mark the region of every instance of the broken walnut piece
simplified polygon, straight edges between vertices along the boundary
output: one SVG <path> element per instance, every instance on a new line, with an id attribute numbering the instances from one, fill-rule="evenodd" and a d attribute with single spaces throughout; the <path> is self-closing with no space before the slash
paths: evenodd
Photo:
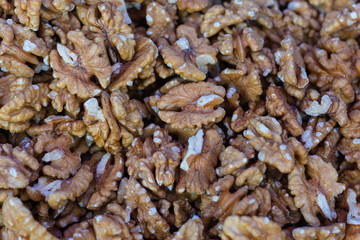
<path id="1" fill-rule="evenodd" d="M 29 209 L 28 210 L 20 199 L 15 197 L 9 196 L 4 202 L 2 208 L 2 212 L 4 224 L 7 228 L 13 231 L 19 235 L 19 239 L 22 239 L 22 237 L 32 239 L 50 240 L 54 240 L 59 239 L 48 232 L 46 228 L 34 219 Z"/>
<path id="2" fill-rule="evenodd" d="M 169 44 L 167 40 L 162 38 L 158 40 L 158 47 L 166 65 L 174 70 L 176 74 L 177 74 L 186 80 L 197 81 L 205 80 L 208 69 L 208 65 L 217 63 L 217 49 L 210 45 L 210 41 L 206 38 L 199 38 L 195 28 L 185 25 L 180 25 L 177 29 L 177 36 L 178 40 L 172 45 Z"/>
<path id="3" fill-rule="evenodd" d="M 295 165 L 295 160 L 296 160 L 302 163 L 307 163 L 307 152 L 303 145 L 293 137 L 287 138 L 279 122 L 274 118 L 268 116 L 264 117 L 258 117 L 251 119 L 247 129 L 243 133 L 244 137 L 248 139 L 250 144 L 258 152 L 258 159 L 263 162 L 277 168 L 281 173 L 288 173 L 292 171 Z"/>
<path id="4" fill-rule="evenodd" d="M 14 3 L 15 9 L 14 13 L 18 18 L 20 23 L 24 24 L 27 27 L 33 30 L 33 31 L 37 31 L 39 29 L 40 21 L 40 10 L 42 2 L 41 0 L 34 0 L 36 1 L 30 0 L 15 0 Z"/>
<path id="5" fill-rule="evenodd" d="M 154 77 L 154 68 L 156 63 L 156 59 L 158 54 L 158 50 L 156 46 L 152 40 L 143 36 L 142 38 L 136 39 L 135 54 L 131 61 L 119 65 L 119 69 L 115 73 L 114 77 L 109 86 L 109 91 L 123 90 L 134 85 L 134 80 L 138 79 L 144 82 Z"/>
<path id="6" fill-rule="evenodd" d="M 261 239 L 273 239 L 286 240 L 286 234 L 282 231 L 281 226 L 274 222 L 267 217 L 263 217 L 253 216 L 252 217 L 246 216 L 229 216 L 224 220 L 223 230 L 220 234 L 221 240 L 233 240 L 241 238 L 246 239 L 252 240 Z"/>
<path id="7" fill-rule="evenodd" d="M 337 147 L 340 152 L 345 156 L 345 160 L 351 163 L 354 163 L 354 161 L 357 165 L 358 169 L 360 169 L 360 139 L 358 138 L 342 138 L 338 144 Z"/>
<path id="8" fill-rule="evenodd" d="M 328 226 L 314 227 L 303 227 L 295 228 L 292 232 L 292 236 L 293 236 L 295 240 L 323 240 L 330 239 L 339 240 L 344 239 L 345 235 L 346 224 L 344 223 L 335 223 L 333 224 Z"/>
<path id="9" fill-rule="evenodd" d="M 341 136 L 340 132 L 338 128 L 333 128 L 330 132 L 318 147 L 315 149 L 314 154 L 321 157 L 324 161 L 329 162 L 337 169 L 337 168 L 339 164 L 337 160 L 338 158 L 339 150 L 340 152 L 342 151 L 340 146 L 342 142 L 339 142 Z M 347 154 L 342 153 L 345 155 Z"/>
<path id="10" fill-rule="evenodd" d="M 286 95 L 285 94 L 280 87 L 278 87 L 273 84 L 271 84 L 268 88 L 266 92 L 266 108 L 270 116 L 277 117 L 281 117 L 282 120 L 285 126 L 285 129 L 289 131 L 291 135 L 296 137 L 302 134 L 303 132 L 302 124 L 302 120 L 300 114 L 295 106 L 290 105 L 287 101 Z"/>
<path id="11" fill-rule="evenodd" d="M 204 193 L 211 183 L 215 181 L 216 177 L 215 169 L 214 168 L 217 162 L 217 158 L 222 150 L 222 140 L 218 132 L 214 129 L 204 130 L 200 128 L 196 134 L 188 139 L 188 145 L 183 154 L 183 158 L 180 167 L 185 172 L 182 176 L 176 188 L 176 193 L 182 193 L 185 191 L 189 193 L 200 194 Z"/>
<path id="12" fill-rule="evenodd" d="M 200 240 L 204 239 L 203 233 L 204 229 L 204 226 L 200 218 L 195 215 L 194 217 L 190 219 L 180 227 L 180 228 L 174 235 L 171 239 L 174 240 Z"/>
<path id="13" fill-rule="evenodd" d="M 157 106 L 160 111 L 158 114 L 161 120 L 162 120 L 176 128 L 192 128 L 196 127 L 201 128 L 202 126 L 207 124 L 221 121 L 225 114 L 225 110 L 220 107 L 213 109 L 224 101 L 225 92 L 224 88 L 211 83 L 203 82 L 193 83 L 183 84 L 173 88 L 166 94 L 157 101 Z"/>
<path id="14" fill-rule="evenodd" d="M 248 110 L 244 111 L 242 107 L 240 105 L 233 113 L 231 119 L 230 126 L 232 130 L 236 132 L 240 132 L 247 128 L 248 125 L 250 120 L 251 119 L 256 118 L 254 117 L 265 115 L 266 111 L 265 105 L 263 101 L 259 101 L 257 102 L 249 102 L 248 105 Z"/>
<path id="15" fill-rule="evenodd" d="M 124 20 L 124 17 L 122 9 L 118 7 L 115 2 L 108 1 L 106 2 L 100 2 L 89 7 L 85 6 L 77 6 L 76 10 L 79 17 L 83 24 L 90 27 L 90 31 L 94 32 L 98 32 L 102 33 L 107 40 L 111 45 L 108 49 L 109 54 L 111 59 L 113 63 L 120 62 L 116 55 L 119 54 L 122 60 L 126 61 L 130 61 L 133 57 L 135 53 L 135 44 L 134 35 L 132 34 L 132 30 Z M 116 49 L 117 53 L 110 53 Z"/>
<path id="16" fill-rule="evenodd" d="M 298 88 L 306 88 L 309 82 L 309 79 L 306 72 L 305 68 L 305 64 L 297 45 L 296 44 L 295 39 L 290 36 L 286 36 L 281 42 L 281 47 L 275 54 L 275 59 L 276 63 L 281 67 L 277 75 L 281 81 L 295 86 Z"/>
<path id="17" fill-rule="evenodd" d="M 71 94 L 76 94 L 78 97 L 86 99 L 92 97 L 100 95 L 102 90 L 95 83 L 91 81 L 91 77 L 95 76 L 98 80 L 102 88 L 106 88 L 109 84 L 112 71 L 109 60 L 106 53 L 105 46 L 96 41 L 98 39 L 91 40 L 86 37 L 82 31 L 71 31 L 67 33 L 67 37 L 74 46 L 74 49 L 69 49 L 68 47 L 58 43 L 56 50 L 52 50 L 50 54 L 50 63 L 53 69 L 53 75 L 57 80 L 57 87 L 62 89 L 66 87 Z M 83 69 L 82 71 L 78 71 L 79 68 Z"/>
<path id="18" fill-rule="evenodd" d="M 113 158 L 114 163 L 111 164 L 111 153 L 107 153 L 103 155 L 96 168 L 95 179 L 96 184 L 95 185 L 95 192 L 91 196 L 87 205 L 87 209 L 91 210 L 95 210 L 99 208 L 103 205 L 110 200 L 111 196 L 118 188 L 118 183 L 121 179 L 123 175 L 124 171 L 124 160 L 120 153 L 116 154 Z"/>
<path id="19" fill-rule="evenodd" d="M 320 221 L 315 213 L 319 212 L 320 213 L 329 220 L 336 219 L 336 213 L 334 209 L 335 205 L 335 197 L 345 190 L 345 185 L 337 182 L 338 178 L 338 174 L 335 168 L 329 163 L 324 162 L 319 156 L 308 156 L 308 163 L 304 166 L 298 163 L 293 170 L 288 176 L 288 187 L 293 195 L 295 196 L 295 204 L 300 210 L 307 223 L 314 226 L 320 226 Z M 306 168 L 306 172 L 309 179 L 305 176 L 305 166 Z"/>
<path id="20" fill-rule="evenodd" d="M 207 8 L 208 6 L 208 1 L 204 0 L 197 0 L 193 1 L 185 0 L 177 0 L 176 2 L 178 9 L 182 11 L 184 10 L 190 13 L 195 12 L 201 11 Z"/>
<path id="21" fill-rule="evenodd" d="M 330 119 L 326 122 L 326 118 L 320 117 L 311 117 L 308 121 L 305 130 L 301 136 L 301 141 L 304 143 L 304 147 L 309 150 L 310 150 L 316 147 L 330 132 L 334 127 L 336 124 L 335 120 Z M 336 128 L 335 131 L 339 131 Z"/>
<path id="22" fill-rule="evenodd" d="M 170 233 L 170 227 L 168 224 L 161 216 L 158 212 L 155 205 L 151 200 L 145 189 L 134 179 L 130 178 L 127 182 L 125 188 L 125 196 L 124 196 L 126 208 L 129 208 L 130 212 L 137 210 L 137 219 L 140 224 L 140 228 L 145 238 L 152 238 L 163 239 L 167 237 Z"/>
<path id="23" fill-rule="evenodd" d="M 0 188 L 23 188 L 27 186 L 31 181 L 30 177 L 32 173 L 39 169 L 40 165 L 36 158 L 35 158 L 24 149 L 18 146 L 14 148 L 9 144 L 0 144 L 0 164 L 1 168 L 0 175 Z"/>
<path id="24" fill-rule="evenodd" d="M 348 123 L 340 128 L 340 131 L 343 136 L 347 138 L 355 138 L 360 137 L 360 102 L 357 102 L 351 106 L 348 111 Z"/>

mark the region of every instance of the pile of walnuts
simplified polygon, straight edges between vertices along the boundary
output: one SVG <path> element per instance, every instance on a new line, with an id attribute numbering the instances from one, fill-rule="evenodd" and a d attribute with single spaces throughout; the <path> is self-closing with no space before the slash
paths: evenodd
<path id="1" fill-rule="evenodd" d="M 0 240 L 107 240 L 114 239 L 133 240 L 150 239 L 183 240 L 293 240 L 360 239 L 360 3 L 354 0 L 66 0 L 0 0 Z"/>

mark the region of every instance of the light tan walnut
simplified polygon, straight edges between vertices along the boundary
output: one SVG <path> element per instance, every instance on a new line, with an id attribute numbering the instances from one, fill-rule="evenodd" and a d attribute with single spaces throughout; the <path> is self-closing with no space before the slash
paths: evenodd
<path id="1" fill-rule="evenodd" d="M 42 2 L 41 0 L 30 1 L 28 0 L 17 0 L 14 2 L 15 10 L 15 14 L 18 16 L 20 23 L 24 24 L 27 27 L 35 31 L 39 30 L 40 20 L 40 10 Z"/>
<path id="2" fill-rule="evenodd" d="M 307 93 L 305 97 L 302 101 L 300 106 L 303 111 L 308 115 L 316 117 L 320 115 L 327 114 L 334 120 L 339 123 L 340 126 L 343 126 L 347 124 L 348 120 L 347 110 L 347 106 L 344 101 L 337 97 L 335 95 L 333 92 L 325 92 L 320 94 L 315 90 L 312 89 Z"/>
<path id="3" fill-rule="evenodd" d="M 184 10 L 190 13 L 203 10 L 207 8 L 208 4 L 208 1 L 204 0 L 188 1 L 190 0 L 177 0 L 176 3 L 178 7 L 179 10 Z"/>
<path id="4" fill-rule="evenodd" d="M 304 144 L 304 147 L 309 150 L 315 148 L 331 131 L 334 127 L 336 123 L 335 121 L 331 119 L 327 121 L 326 120 L 325 118 L 319 117 L 311 117 L 308 122 L 306 127 L 305 130 L 301 136 L 301 140 Z M 337 131 L 339 130 L 334 130 Z"/>
<path id="5" fill-rule="evenodd" d="M 176 7 L 172 4 L 162 4 L 159 2 L 155 1 L 148 4 L 146 10 L 146 22 L 149 27 L 146 33 L 151 39 L 155 41 L 162 37 L 169 40 L 173 44 L 176 40 L 175 23 L 176 17 Z"/>
<path id="6" fill-rule="evenodd" d="M 288 180 L 289 182 L 288 187 L 293 195 L 295 196 L 295 204 L 300 210 L 303 216 L 308 223 L 314 226 L 320 225 L 320 221 L 316 215 L 317 211 L 330 220 L 337 218 L 334 210 L 335 204 L 335 197 L 345 190 L 345 185 L 337 182 L 338 178 L 338 174 L 335 168 L 329 163 L 324 162 L 319 156 L 309 156 L 306 166 L 306 173 L 309 178 L 305 177 L 305 168 L 303 165 L 297 164 L 292 172 L 288 176 Z"/>
<path id="7" fill-rule="evenodd" d="M 350 8 L 355 2 L 356 1 L 350 0 L 351 1 L 345 0 L 347 1 L 341 0 L 336 0 L 331 2 L 324 0 L 312 0 L 308 1 L 314 6 L 326 12 L 328 12 L 332 10 L 341 10 L 345 8 Z"/>
<path id="8" fill-rule="evenodd" d="M 71 11 L 75 8 L 75 1 L 73 0 L 67 0 L 63 1 L 57 0 L 43 0 L 43 4 L 46 8 L 52 12 L 57 13 L 65 13 Z"/>
<path id="9" fill-rule="evenodd" d="M 9 196 L 3 204 L 2 209 L 2 213 L 4 221 L 4 225 L 9 229 L 15 232 L 15 234 L 18 234 L 21 240 L 23 236 L 26 239 L 54 240 L 58 239 L 47 231 L 47 229 L 34 219 L 29 209 L 26 208 L 22 201 L 18 198 Z"/>
<path id="10" fill-rule="evenodd" d="M 122 9 L 118 7 L 116 3 L 108 2 L 101 2 L 92 6 L 88 7 L 84 6 L 80 6 L 76 8 L 79 17 L 83 24 L 90 27 L 90 31 L 98 33 L 99 32 L 104 34 L 104 38 L 108 40 L 111 45 L 108 50 L 110 57 L 114 63 L 119 62 L 117 55 L 118 53 L 121 59 L 127 61 L 131 60 L 135 53 L 135 43 L 134 36 L 131 29 L 128 24 L 124 22 L 124 17 Z M 112 55 L 110 51 L 114 51 L 116 49 L 117 53 L 115 51 Z"/>
<path id="11" fill-rule="evenodd" d="M 291 172 L 295 165 L 295 160 L 296 160 L 302 163 L 307 163 L 307 152 L 303 145 L 293 137 L 288 138 L 283 134 L 283 130 L 279 122 L 274 118 L 266 116 L 267 117 L 258 117 L 251 120 L 247 130 L 244 131 L 244 136 L 248 139 L 251 146 L 258 151 L 258 159 L 263 162 L 277 168 L 280 172 L 287 173 Z"/>
<path id="12" fill-rule="evenodd" d="M 248 125 L 250 120 L 258 116 L 263 116 L 266 112 L 266 110 L 265 105 L 263 101 L 258 101 L 260 102 L 249 102 L 248 105 L 248 110 L 244 111 L 242 107 L 240 105 L 233 113 L 231 119 L 230 126 L 232 130 L 236 132 L 240 132 L 247 128 Z"/>
<path id="13" fill-rule="evenodd" d="M 211 129 L 207 130 L 200 129 L 194 136 L 190 137 L 188 141 L 188 145 L 183 154 L 183 158 L 180 167 L 185 172 L 177 186 L 175 190 L 179 193 L 183 193 L 185 191 L 190 193 L 199 194 L 197 195 L 204 193 L 211 183 L 215 181 L 216 177 L 215 169 L 214 168 L 217 162 L 217 158 L 221 152 L 222 146 L 222 140 L 219 134 L 215 129 Z"/>
<path id="14" fill-rule="evenodd" d="M 340 131 L 343 136 L 347 138 L 355 138 L 360 137 L 360 102 L 356 102 L 352 107 L 348 109 L 348 124 L 340 128 Z"/>
<path id="15" fill-rule="evenodd" d="M 339 151 L 341 152 L 340 148 L 341 142 L 339 142 L 341 136 L 340 132 L 337 128 L 333 128 L 331 131 L 322 142 L 316 149 L 314 152 L 314 154 L 321 157 L 324 161 L 332 163 L 332 164 L 336 169 L 338 165 L 337 159 L 339 155 Z"/>
<path id="16" fill-rule="evenodd" d="M 211 83 L 203 82 L 191 83 L 180 85 L 172 89 L 158 100 L 157 105 L 159 112 L 159 118 L 177 128 L 192 128 L 196 127 L 201 128 L 202 126 L 207 124 L 221 121 L 225 114 L 225 110 L 220 107 L 213 109 L 224 101 L 225 92 L 224 88 Z"/>
<path id="17" fill-rule="evenodd" d="M 271 84 L 268 88 L 266 92 L 266 108 L 269 114 L 274 117 L 281 117 L 282 122 L 284 123 L 285 129 L 289 131 L 293 136 L 297 137 L 303 133 L 302 122 L 301 116 L 295 106 L 290 105 L 287 101 L 286 95 L 281 88 Z"/>
<path id="18" fill-rule="evenodd" d="M 9 144 L 1 144 L 0 149 L 0 177 L 1 179 L 0 184 L 0 188 L 23 188 L 27 186 L 30 181 L 30 177 L 32 173 L 39 169 L 40 165 L 36 158 L 35 158 L 25 150 L 18 146 L 14 148 Z"/>
<path id="19" fill-rule="evenodd" d="M 260 82 L 259 70 L 252 71 L 247 74 L 245 71 L 241 70 L 230 69 L 226 69 L 220 73 L 220 77 L 221 81 L 220 82 L 234 88 L 239 93 L 241 101 L 257 101 L 260 99 L 260 95 L 263 93 L 261 81 Z"/>
<path id="20" fill-rule="evenodd" d="M 176 74 L 177 74 L 186 80 L 197 81 L 205 80 L 208 70 L 208 66 L 216 63 L 217 61 L 216 54 L 217 56 L 217 49 L 210 45 L 210 41 L 206 38 L 199 38 L 195 28 L 185 25 L 180 25 L 176 31 L 178 40 L 174 44 L 170 45 L 167 40 L 162 38 L 158 40 L 158 45 L 159 51 L 163 58 L 166 65 L 174 70 Z"/>
<path id="21" fill-rule="evenodd" d="M 286 36 L 281 42 L 281 48 L 275 53 L 275 57 L 276 63 L 281 67 L 277 75 L 283 82 L 297 87 L 298 88 L 306 88 L 309 82 L 309 79 L 306 72 L 305 68 L 305 64 L 303 58 L 297 45 L 296 44 L 295 39 L 290 36 Z"/>
<path id="22" fill-rule="evenodd" d="M 96 210 L 102 206 L 111 199 L 112 194 L 115 195 L 115 192 L 118 188 L 118 183 L 121 179 L 124 173 L 124 160 L 121 154 L 116 154 L 113 158 L 114 163 L 111 165 L 111 157 L 110 153 L 106 153 L 97 165 L 96 169 L 95 178 L 95 192 L 91 196 L 87 205 L 87 208 L 91 210 Z"/>
<path id="23" fill-rule="evenodd" d="M 100 87 L 91 80 L 91 77 L 95 76 L 98 80 L 102 88 L 106 88 L 109 84 L 112 70 L 104 45 L 99 43 L 96 39 L 91 40 L 86 37 L 82 31 L 71 31 L 67 33 L 67 37 L 74 46 L 74 49 L 69 49 L 68 47 L 58 43 L 56 50 L 52 50 L 50 54 L 50 63 L 53 69 L 53 75 L 57 80 L 56 86 L 59 88 L 64 88 L 66 87 L 71 94 L 76 94 L 78 97 L 86 99 L 91 97 L 100 95 L 102 91 Z M 83 69 L 82 71 L 78 71 L 79 68 Z"/>
<path id="24" fill-rule="evenodd" d="M 328 226 L 316 227 L 305 227 L 295 228 L 292 232 L 292 236 L 293 236 L 295 240 L 316 240 L 314 239 L 321 240 L 332 239 L 337 240 L 344 239 L 345 235 L 346 224 L 344 223 L 336 223 Z"/>
<path id="25" fill-rule="evenodd" d="M 196 216 L 195 216 L 191 219 L 190 219 L 185 223 L 181 226 L 181 227 L 171 239 L 176 240 L 200 240 L 204 239 L 203 233 L 204 229 L 204 226 L 200 218 Z"/>
<path id="26" fill-rule="evenodd" d="M 130 213 L 137 209 L 137 219 L 140 224 L 140 228 L 145 238 L 150 238 L 163 239 L 167 237 L 170 233 L 170 227 L 167 223 L 161 216 L 158 212 L 155 205 L 151 200 L 145 189 L 134 179 L 130 178 L 126 183 L 124 200 L 125 198 L 125 205 L 130 209 Z"/>
<path id="27" fill-rule="evenodd" d="M 260 217 L 254 216 L 250 217 L 246 216 L 230 216 L 224 221 L 223 231 L 220 235 L 222 240 L 233 240 L 241 238 L 246 240 L 267 239 L 275 239 L 284 240 L 286 239 L 286 235 L 278 224 L 270 220 L 266 217 Z"/>
<path id="28" fill-rule="evenodd" d="M 134 85 L 134 80 L 142 81 L 142 84 L 144 84 L 144 89 L 147 85 L 145 83 L 150 79 L 154 80 L 154 69 L 158 52 L 157 47 L 151 39 L 145 37 L 141 37 L 143 38 L 136 39 L 135 54 L 131 61 L 125 63 L 120 65 L 119 69 L 116 70 L 115 74 L 111 83 L 109 86 L 109 91 L 121 90 L 125 89 Z"/>
<path id="29" fill-rule="evenodd" d="M 360 165 L 360 139 L 358 138 L 342 138 L 338 144 L 337 147 L 341 153 L 345 156 L 345 160 L 351 163 L 356 163 L 359 169 Z"/>

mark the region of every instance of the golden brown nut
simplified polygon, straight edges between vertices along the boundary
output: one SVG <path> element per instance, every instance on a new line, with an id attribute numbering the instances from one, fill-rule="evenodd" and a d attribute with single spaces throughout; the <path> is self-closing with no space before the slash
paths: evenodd
<path id="1" fill-rule="evenodd" d="M 352 163 L 355 162 L 357 165 L 359 169 L 360 166 L 360 155 L 359 157 L 360 151 L 360 139 L 358 138 L 342 138 L 337 146 L 337 147 L 341 153 L 345 156 L 345 160 Z"/>
<path id="2" fill-rule="evenodd" d="M 211 183 L 215 181 L 216 177 L 215 169 L 214 168 L 216 164 L 217 160 L 222 148 L 222 140 L 219 134 L 215 129 L 211 129 L 207 130 L 200 129 L 194 136 L 189 138 L 187 147 L 183 154 L 183 158 L 181 163 L 180 168 L 185 171 L 184 175 L 181 178 L 176 188 L 177 193 L 182 193 L 186 191 L 190 193 L 199 194 L 197 195 L 204 193 Z"/>
<path id="3" fill-rule="evenodd" d="M 358 102 L 356 102 L 349 110 L 348 114 L 349 120 L 348 119 L 348 124 L 340 128 L 340 131 L 343 136 L 347 138 L 355 138 L 360 137 L 360 103 Z"/>
<path id="4" fill-rule="evenodd" d="M 276 223 L 270 220 L 266 217 L 259 217 L 255 216 L 251 217 L 245 216 L 230 216 L 224 221 L 223 231 L 220 236 L 222 240 L 233 240 L 241 238 L 246 240 L 267 239 L 273 239 L 286 240 L 286 233 L 282 231 L 280 226 Z"/>
<path id="5" fill-rule="evenodd" d="M 135 179 L 131 178 L 126 183 L 125 195 L 124 197 L 125 201 L 125 205 L 130 208 L 130 213 L 137 209 L 137 218 L 140 224 L 140 228 L 145 238 L 154 237 L 158 239 L 163 239 L 167 237 L 170 233 L 170 228 L 166 221 L 161 217 L 146 191 Z"/>
<path id="6" fill-rule="evenodd" d="M 203 236 L 204 226 L 200 218 L 195 215 L 192 219 L 190 219 L 184 224 L 181 227 L 178 231 L 171 239 L 176 240 L 201 240 L 205 238 Z"/>
<path id="7" fill-rule="evenodd" d="M 345 235 L 346 224 L 344 223 L 336 223 L 329 226 L 317 227 L 305 227 L 295 228 L 292 232 L 292 234 L 295 240 L 316 240 L 314 239 L 321 240 L 332 239 L 337 240 L 344 239 Z"/>
<path id="8" fill-rule="evenodd" d="M 4 221 L 4 225 L 8 228 L 13 231 L 17 234 L 20 235 L 19 238 L 25 237 L 31 239 L 52 240 L 59 239 L 49 233 L 44 226 L 43 226 L 34 219 L 29 209 L 27 209 L 19 198 L 9 196 L 3 204 L 2 209 L 2 213 Z"/>
<path id="9" fill-rule="evenodd" d="M 273 84 L 268 87 L 266 94 L 266 108 L 269 114 L 274 117 L 281 117 L 284 123 L 286 131 L 287 129 L 293 136 L 297 137 L 303 133 L 302 120 L 300 115 L 298 111 L 295 107 L 288 104 L 285 93 L 283 92 L 281 88 L 277 87 Z"/>
<path id="10" fill-rule="evenodd" d="M 303 165 L 297 164 L 292 172 L 288 176 L 289 185 L 288 186 L 295 198 L 295 204 L 300 210 L 303 216 L 308 223 L 314 226 L 318 226 L 321 222 L 316 215 L 317 211 L 330 220 L 336 218 L 336 212 L 334 211 L 335 199 L 336 196 L 345 190 L 345 185 L 337 182 L 338 178 L 338 174 L 335 168 L 329 163 L 324 162 L 319 156 L 309 156 L 306 166 L 307 174 L 310 178 L 308 181 L 305 175 L 305 168 Z"/>
<path id="11" fill-rule="evenodd" d="M 39 27 L 40 21 L 40 10 L 42 1 L 40 0 L 31 1 L 27 0 L 17 0 L 14 2 L 15 10 L 15 14 L 18 16 L 20 23 L 24 24 L 27 27 L 35 31 L 37 31 Z"/>
<path id="12" fill-rule="evenodd" d="M 336 169 L 338 165 L 337 158 L 337 157 L 339 153 L 338 150 L 341 151 L 340 146 L 341 142 L 339 142 L 340 138 L 340 132 L 337 128 L 333 128 L 323 141 L 316 149 L 316 151 L 314 151 L 314 154 L 321 157 L 324 161 L 332 163 L 332 164 Z"/>
<path id="13" fill-rule="evenodd" d="M 258 151 L 258 159 L 263 162 L 277 168 L 280 172 L 287 173 L 291 172 L 295 165 L 295 159 L 303 163 L 307 162 L 307 152 L 303 145 L 293 137 L 288 138 L 284 136 L 282 128 L 279 122 L 275 118 L 267 117 L 258 117 L 251 119 L 247 130 L 244 131 L 244 136 L 248 139 L 251 146 Z"/>
<path id="14" fill-rule="evenodd" d="M 209 40 L 205 38 L 199 38 L 195 28 L 185 25 L 180 25 L 176 31 L 178 40 L 171 46 L 165 39 L 158 39 L 158 45 L 160 53 L 164 59 L 164 63 L 170 68 L 174 69 L 175 73 L 179 75 L 186 80 L 197 81 L 205 80 L 208 69 L 208 65 L 217 63 L 216 53 L 217 55 L 217 50 L 215 47 L 211 46 Z"/>
<path id="15" fill-rule="evenodd" d="M 211 123 L 218 122 L 224 117 L 225 113 L 224 109 L 220 107 L 213 109 L 223 102 L 223 98 L 225 95 L 225 89 L 222 87 L 211 83 L 203 82 L 191 83 L 180 85 L 172 89 L 158 100 L 157 105 L 159 112 L 159 118 L 177 128 L 192 128 L 196 127 L 200 128 L 204 125 Z M 175 112 L 179 110 L 181 112 Z"/>
<path id="16" fill-rule="evenodd" d="M 19 146 L 14 148 L 9 144 L 2 144 L 0 147 L 0 167 L 0 188 L 23 188 L 27 186 L 30 181 L 30 177 L 33 171 L 39 169 L 40 165 L 36 158 L 35 158 L 25 150 L 19 147 Z"/>
<path id="17" fill-rule="evenodd" d="M 336 123 L 336 122 L 331 119 L 327 121 L 326 120 L 325 118 L 317 117 L 311 117 L 308 122 L 304 132 L 303 133 L 301 137 L 301 141 L 304 143 L 304 147 L 309 150 L 315 148 L 331 131 L 334 127 Z M 339 131 L 336 129 L 334 129 L 334 131 Z"/>
<path id="18" fill-rule="evenodd" d="M 249 109 L 248 110 L 244 112 L 243 108 L 241 106 L 236 109 L 232 114 L 230 126 L 232 130 L 236 132 L 240 132 L 247 128 L 248 125 L 250 120 L 258 116 L 264 115 L 266 111 L 264 102 L 262 101 L 258 101 L 260 102 L 249 102 L 248 105 Z"/>
<path id="19" fill-rule="evenodd" d="M 91 77 L 95 76 L 98 80 L 102 88 L 106 88 L 109 84 L 112 71 L 109 60 L 106 53 L 105 47 L 94 40 L 87 39 L 83 32 L 79 31 L 70 31 L 67 35 L 67 37 L 75 47 L 72 50 L 58 42 L 56 50 L 52 50 L 50 54 L 50 63 L 54 71 L 53 75 L 57 80 L 56 86 L 59 88 L 64 88 L 66 87 L 71 94 L 76 94 L 78 97 L 86 99 L 91 97 L 100 95 L 101 91 L 101 88 L 91 81 Z M 78 72 L 78 68 L 84 69 Z"/>

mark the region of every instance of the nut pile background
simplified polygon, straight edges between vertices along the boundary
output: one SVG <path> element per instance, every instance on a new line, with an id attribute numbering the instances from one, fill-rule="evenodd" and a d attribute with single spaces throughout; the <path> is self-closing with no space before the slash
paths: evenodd
<path id="1" fill-rule="evenodd" d="M 258 240 L 307 239 L 360 239 L 360 95 L 358 82 L 360 75 L 360 4 L 353 0 L 234 0 L 230 1 L 208 0 L 102 0 L 0 0 L 0 239 L 46 240 L 171 239 L 179 240 L 216 239 L 230 240 L 241 239 Z"/>

